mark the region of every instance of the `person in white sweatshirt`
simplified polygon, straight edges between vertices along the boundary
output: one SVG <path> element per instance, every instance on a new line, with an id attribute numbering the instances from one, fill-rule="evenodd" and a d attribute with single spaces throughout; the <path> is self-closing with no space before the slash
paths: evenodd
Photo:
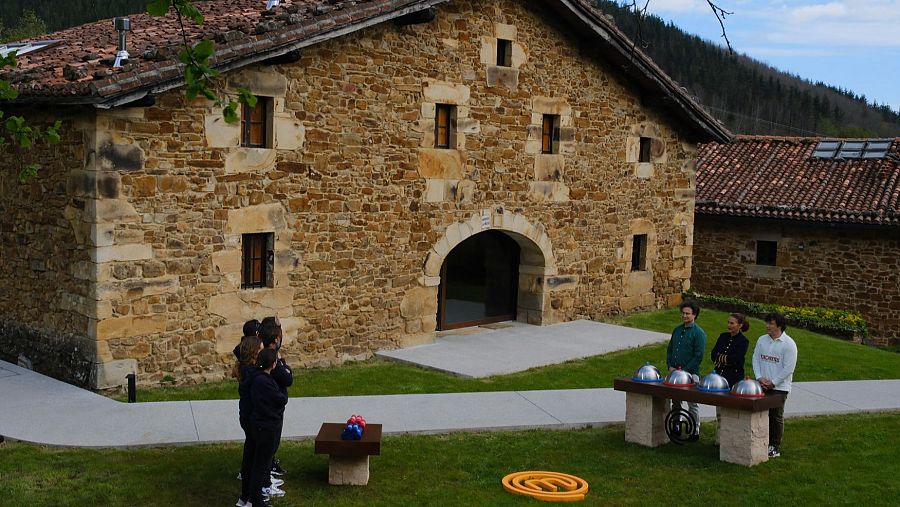
<path id="1" fill-rule="evenodd" d="M 752 364 L 755 377 L 765 391 L 782 396 L 785 402 L 791 389 L 792 377 L 796 366 L 798 353 L 796 345 L 792 338 L 785 332 L 787 327 L 785 316 L 780 313 L 769 313 L 764 317 L 767 333 L 758 338 L 752 358 Z M 772 458 L 780 456 L 780 448 L 783 435 L 784 425 L 783 414 L 785 409 L 783 405 L 769 410 L 769 439 L 768 456 Z"/>

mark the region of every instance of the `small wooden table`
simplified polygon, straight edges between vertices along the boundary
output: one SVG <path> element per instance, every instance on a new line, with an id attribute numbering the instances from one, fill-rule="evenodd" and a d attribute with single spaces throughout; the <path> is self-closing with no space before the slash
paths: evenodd
<path id="1" fill-rule="evenodd" d="M 331 423 L 325 422 L 321 427 L 316 437 L 314 450 L 315 454 L 329 454 L 329 484 L 338 485 L 367 485 L 369 477 L 369 455 L 380 455 L 380 448 L 382 432 L 382 424 L 367 424 L 361 440 L 341 440 L 341 434 L 347 423 Z"/>
<path id="2" fill-rule="evenodd" d="M 673 387 L 658 383 L 640 382 L 624 378 L 614 379 L 614 389 L 626 392 L 626 421 L 625 440 L 651 447 L 659 446 L 669 441 L 665 431 L 665 417 L 672 399 L 716 406 L 721 408 L 721 426 L 719 430 L 720 460 L 748 466 L 768 461 L 768 410 L 783 405 L 783 397 L 772 394 L 757 398 L 740 397 L 725 393 L 704 392 L 691 387 Z"/>

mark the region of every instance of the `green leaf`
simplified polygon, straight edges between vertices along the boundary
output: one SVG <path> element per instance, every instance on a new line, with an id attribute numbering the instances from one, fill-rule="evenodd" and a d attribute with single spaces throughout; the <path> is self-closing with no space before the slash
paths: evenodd
<path id="1" fill-rule="evenodd" d="M 233 124 L 238 122 L 239 118 L 237 113 L 237 109 L 238 103 L 232 100 L 223 110 L 223 115 L 226 123 Z"/>
<path id="2" fill-rule="evenodd" d="M 53 125 L 47 128 L 45 132 L 44 137 L 46 141 L 52 144 L 59 143 L 60 139 L 58 131 L 61 127 L 61 121 L 57 120 Z"/>
<path id="3" fill-rule="evenodd" d="M 0 100 L 11 100 L 17 98 L 18 94 L 17 90 L 12 87 L 9 82 L 0 79 Z"/>
<path id="4" fill-rule="evenodd" d="M 208 40 L 204 40 L 194 46 L 193 49 L 194 57 L 200 62 L 205 63 L 214 52 L 214 45 L 212 41 Z"/>
<path id="5" fill-rule="evenodd" d="M 147 6 L 147 12 L 154 16 L 164 16 L 168 13 L 170 6 L 170 0 L 152 0 Z"/>
<path id="6" fill-rule="evenodd" d="M 195 23 L 199 25 L 202 25 L 204 21 L 204 17 L 197 7 L 189 0 L 175 0 L 175 8 L 184 16 L 190 19 Z"/>
<path id="7" fill-rule="evenodd" d="M 13 67 L 17 65 L 16 57 L 17 51 L 13 51 L 5 56 L 0 56 L 0 68 L 8 66 Z"/>
<path id="8" fill-rule="evenodd" d="M 256 106 L 258 100 L 256 96 L 247 88 L 239 87 L 237 91 L 238 91 L 239 97 L 238 99 L 241 104 L 244 104 L 252 108 Z"/>
<path id="9" fill-rule="evenodd" d="M 18 179 L 20 183 L 26 183 L 32 178 L 36 177 L 38 173 L 39 165 L 35 164 L 30 164 L 21 169 L 18 175 Z"/>

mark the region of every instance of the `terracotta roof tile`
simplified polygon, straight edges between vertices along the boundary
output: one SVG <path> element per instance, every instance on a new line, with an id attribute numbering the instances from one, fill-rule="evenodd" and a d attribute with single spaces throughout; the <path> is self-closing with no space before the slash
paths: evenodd
<path id="1" fill-rule="evenodd" d="M 822 138 L 800 138 L 753 136 L 738 136 L 733 142 L 726 144 L 712 143 L 701 145 L 698 158 L 696 210 L 698 214 L 773 218 L 795 220 L 900 226 L 900 138 L 894 139 L 886 157 L 877 159 L 856 159 L 812 158 L 812 152 Z"/>
<path id="2" fill-rule="evenodd" d="M 132 31 L 127 34 L 127 48 L 131 58 L 127 66 L 113 70 L 110 64 L 117 50 L 118 36 L 111 20 L 103 20 L 49 34 L 36 40 L 61 39 L 61 45 L 23 55 L 18 58 L 17 67 L 0 73 L 0 78 L 9 80 L 20 93 L 20 101 L 57 97 L 102 98 L 156 83 L 161 79 L 182 75 L 174 56 L 180 51 L 182 37 L 174 12 L 164 17 L 154 17 L 142 12 L 130 16 Z M 217 63 L 243 58 L 279 46 L 415 4 L 422 4 L 421 0 L 285 0 L 270 11 L 265 10 L 266 0 L 230 0 L 196 3 L 206 20 L 201 27 L 185 19 L 188 41 L 192 45 L 204 39 L 214 40 L 217 52 L 214 57 Z M 83 76 L 68 80 L 63 71 L 68 66 L 70 74 Z"/>

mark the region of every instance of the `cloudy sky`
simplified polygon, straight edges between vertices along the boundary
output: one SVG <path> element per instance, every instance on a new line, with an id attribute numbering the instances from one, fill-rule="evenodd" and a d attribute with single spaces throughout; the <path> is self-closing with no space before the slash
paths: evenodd
<path id="1" fill-rule="evenodd" d="M 871 101 L 889 104 L 895 111 L 900 109 L 900 0 L 852 0 L 830 1 L 808 0 L 713 0 L 717 5 L 732 13 L 725 20 L 727 33 L 734 49 L 775 67 L 813 81 L 820 81 L 865 95 Z M 705 0 L 650 0 L 649 11 L 689 32 L 711 41 L 724 44 L 719 25 Z M 647 0 L 637 0 L 641 6 Z"/>

